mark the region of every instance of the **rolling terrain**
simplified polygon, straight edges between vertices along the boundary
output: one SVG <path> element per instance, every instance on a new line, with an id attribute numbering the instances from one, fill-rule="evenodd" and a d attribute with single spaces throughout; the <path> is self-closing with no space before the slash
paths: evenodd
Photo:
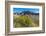
<path id="1" fill-rule="evenodd" d="M 39 13 L 35 13 L 28 11 L 23 11 L 20 13 L 14 13 L 13 18 L 14 18 L 13 22 L 14 20 L 14 27 L 38 27 L 39 25 Z"/>

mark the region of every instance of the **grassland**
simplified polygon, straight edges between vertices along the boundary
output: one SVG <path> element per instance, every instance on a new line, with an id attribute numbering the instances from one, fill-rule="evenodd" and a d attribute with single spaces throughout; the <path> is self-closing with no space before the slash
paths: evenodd
<path id="1" fill-rule="evenodd" d="M 23 27 L 38 27 L 39 25 L 39 20 L 33 19 L 31 19 L 33 18 L 28 16 L 22 15 L 18 16 L 14 16 L 14 20 L 13 18 L 14 23 L 13 24 L 15 25 L 12 25 L 16 28 Z"/>

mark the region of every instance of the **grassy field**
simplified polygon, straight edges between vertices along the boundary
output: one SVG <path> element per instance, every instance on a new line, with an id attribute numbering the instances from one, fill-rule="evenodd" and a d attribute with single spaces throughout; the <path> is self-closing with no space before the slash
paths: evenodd
<path id="1" fill-rule="evenodd" d="M 14 16 L 13 22 L 14 20 L 14 26 L 15 28 L 20 27 L 34 27 L 39 26 L 39 20 L 33 19 L 30 17 L 23 15 L 20 16 L 16 17 L 18 16 Z"/>

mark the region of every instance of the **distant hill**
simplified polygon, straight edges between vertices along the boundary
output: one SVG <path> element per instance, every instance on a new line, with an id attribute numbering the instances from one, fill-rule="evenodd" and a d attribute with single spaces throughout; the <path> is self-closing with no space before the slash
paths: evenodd
<path id="1" fill-rule="evenodd" d="M 20 14 L 24 13 L 24 15 L 27 14 L 38 15 L 40 14 L 38 13 L 34 13 L 30 11 L 22 11 Z"/>
<path id="2" fill-rule="evenodd" d="M 25 15 L 26 14 L 37 15 L 39 15 L 39 13 L 35 13 L 30 11 L 23 11 L 20 13 L 13 13 L 15 14 L 19 14 L 17 15 L 21 14 Z"/>

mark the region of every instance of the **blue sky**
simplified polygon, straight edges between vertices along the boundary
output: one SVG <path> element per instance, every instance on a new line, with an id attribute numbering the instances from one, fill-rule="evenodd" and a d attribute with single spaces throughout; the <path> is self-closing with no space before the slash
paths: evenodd
<path id="1" fill-rule="evenodd" d="M 23 11 L 30 11 L 35 13 L 39 13 L 39 9 L 37 8 L 13 8 L 13 13 L 19 13 Z"/>

